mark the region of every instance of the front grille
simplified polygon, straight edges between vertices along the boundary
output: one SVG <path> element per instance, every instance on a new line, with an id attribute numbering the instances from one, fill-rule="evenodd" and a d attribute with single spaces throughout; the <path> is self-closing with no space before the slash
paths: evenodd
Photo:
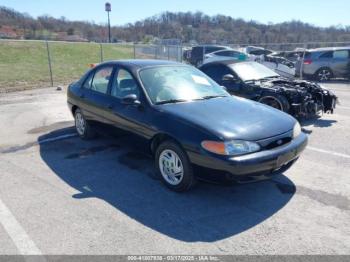
<path id="1" fill-rule="evenodd" d="M 291 142 L 293 137 L 293 130 L 288 131 L 279 135 L 261 140 L 257 141 L 257 142 L 262 148 L 267 150 L 282 146 Z"/>
<path id="2" fill-rule="evenodd" d="M 271 149 L 282 146 L 286 144 L 291 142 L 292 138 L 290 137 L 283 137 L 285 138 L 281 138 L 274 141 L 270 143 L 265 146 L 265 149 Z"/>

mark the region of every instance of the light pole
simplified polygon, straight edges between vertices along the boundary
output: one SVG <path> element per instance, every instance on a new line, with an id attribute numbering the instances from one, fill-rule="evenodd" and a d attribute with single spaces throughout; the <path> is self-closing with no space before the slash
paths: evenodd
<path id="1" fill-rule="evenodd" d="M 105 10 L 108 14 L 108 35 L 109 43 L 111 43 L 111 35 L 110 20 L 111 5 L 108 1 L 105 5 Z"/>

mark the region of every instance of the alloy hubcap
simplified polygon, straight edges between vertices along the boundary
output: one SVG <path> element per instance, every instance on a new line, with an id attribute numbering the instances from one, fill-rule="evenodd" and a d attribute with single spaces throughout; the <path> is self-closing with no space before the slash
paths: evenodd
<path id="1" fill-rule="evenodd" d="M 170 150 L 165 150 L 160 154 L 159 161 L 159 166 L 161 173 L 163 177 L 166 181 L 168 183 L 175 186 L 180 184 L 183 178 L 184 173 L 183 166 L 181 159 L 179 157 L 174 151 Z"/>
<path id="2" fill-rule="evenodd" d="M 322 80 L 328 80 L 330 78 L 331 74 L 332 73 L 328 72 L 330 71 L 325 69 L 319 72 L 319 79 Z"/>
<path id="3" fill-rule="evenodd" d="M 77 112 L 79 113 L 76 113 L 75 118 L 76 129 L 79 135 L 84 135 L 85 131 L 85 121 L 81 113 Z"/>

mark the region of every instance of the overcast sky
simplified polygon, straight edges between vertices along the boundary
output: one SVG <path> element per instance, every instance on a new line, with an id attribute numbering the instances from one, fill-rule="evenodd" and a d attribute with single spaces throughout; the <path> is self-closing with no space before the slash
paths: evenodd
<path id="1" fill-rule="evenodd" d="M 235 18 L 242 18 L 246 20 L 255 20 L 262 23 L 277 23 L 293 20 L 299 20 L 319 26 L 344 25 L 350 25 L 350 0 L 257 0 L 183 0 L 132 0 L 128 1 L 110 0 L 112 6 L 111 21 L 112 25 L 122 25 L 130 22 L 134 22 L 165 11 L 200 11 L 209 15 L 222 14 L 231 16 Z M 56 17 L 64 16 L 70 20 L 82 20 L 93 21 L 97 23 L 106 23 L 106 14 L 104 10 L 104 5 L 106 1 L 100 0 L 10 0 L 1 0 L 0 5 L 13 8 L 22 12 L 26 12 L 35 17 L 46 14 Z"/>

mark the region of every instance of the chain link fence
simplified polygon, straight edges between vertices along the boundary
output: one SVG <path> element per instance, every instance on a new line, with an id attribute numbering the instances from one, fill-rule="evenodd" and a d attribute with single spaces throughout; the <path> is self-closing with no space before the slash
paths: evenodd
<path id="1" fill-rule="evenodd" d="M 78 43 L 66 42 L 14 40 L 0 40 L 0 92 L 50 86 L 64 85 L 80 78 L 83 73 L 89 69 L 89 65 L 93 63 L 99 63 L 104 61 L 122 59 L 153 59 L 168 60 L 188 63 L 187 57 L 190 46 L 159 45 L 125 44 Z M 227 45 L 230 47 L 241 51 L 248 46 L 256 46 L 276 52 L 289 51 L 300 51 L 303 59 L 306 50 L 314 48 L 327 47 L 331 47 L 350 46 L 350 42 L 311 42 L 309 43 L 272 43 Z"/>
<path id="2" fill-rule="evenodd" d="M 129 59 L 134 58 L 134 50 L 133 45 L 110 44 L 88 43 L 57 42 L 49 41 L 30 41 L 0 40 L 0 92 L 5 92 L 51 86 L 65 85 L 80 78 L 85 71 L 89 69 L 90 64 L 111 60 L 122 59 Z"/>
<path id="3" fill-rule="evenodd" d="M 183 47 L 181 46 L 165 45 L 134 45 L 134 50 L 135 58 L 142 59 L 151 59 L 168 60 L 173 61 L 182 62 L 183 52 Z"/>

